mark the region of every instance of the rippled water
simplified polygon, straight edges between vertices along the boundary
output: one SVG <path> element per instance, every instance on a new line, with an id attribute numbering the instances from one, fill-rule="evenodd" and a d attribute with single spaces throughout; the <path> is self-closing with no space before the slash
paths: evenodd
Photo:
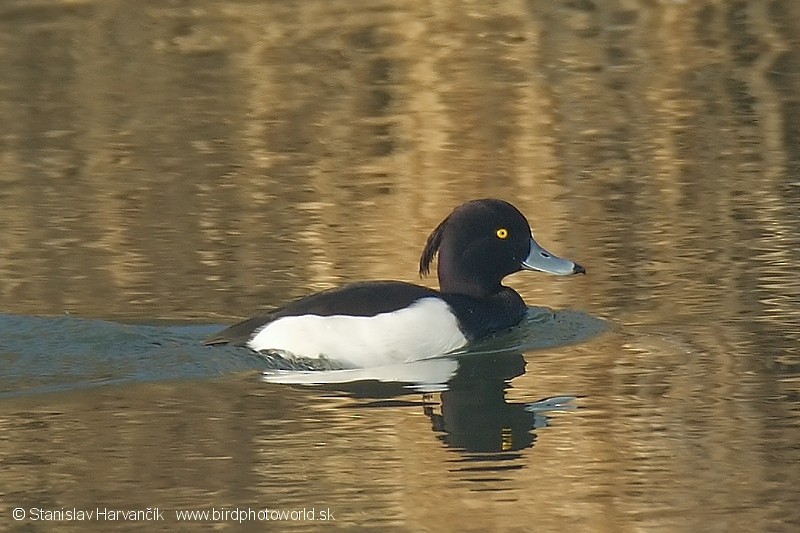
<path id="1" fill-rule="evenodd" d="M 298 511 L 278 529 L 416 531 L 796 531 L 800 526 L 800 283 L 796 272 L 800 256 L 799 4 L 791 0 L 666 2 L 532 2 L 484 5 L 401 2 L 11 1 L 0 4 L 0 389 L 0 530 L 84 530 L 86 522 L 32 520 L 42 511 L 160 508 L 162 524 L 93 519 L 97 530 L 197 529 L 174 515 L 179 510 L 216 510 L 215 527 L 259 529 L 277 524 L 235 524 L 231 510 Z M 228 323 L 313 291 L 364 278 L 415 281 L 419 254 L 429 231 L 458 203 L 487 195 L 509 199 L 529 216 L 540 244 L 587 267 L 588 276 L 564 279 L 526 273 L 508 279 L 532 307 L 521 327 L 464 355 L 362 372 L 293 372 L 242 349 L 203 347 L 199 341 Z"/>

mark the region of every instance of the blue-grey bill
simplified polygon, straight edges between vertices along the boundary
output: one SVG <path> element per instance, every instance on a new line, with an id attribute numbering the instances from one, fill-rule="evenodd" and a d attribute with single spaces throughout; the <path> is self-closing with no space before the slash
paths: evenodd
<path id="1" fill-rule="evenodd" d="M 528 256 L 522 263 L 523 269 L 540 271 L 558 275 L 569 275 L 581 273 L 585 274 L 586 270 L 580 265 L 571 261 L 561 258 L 549 252 L 541 246 L 532 238 L 530 244 L 530 250 Z"/>

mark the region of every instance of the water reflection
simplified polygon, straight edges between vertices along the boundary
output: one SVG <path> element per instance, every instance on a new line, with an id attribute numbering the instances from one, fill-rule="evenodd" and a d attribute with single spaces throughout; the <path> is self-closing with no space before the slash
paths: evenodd
<path id="1" fill-rule="evenodd" d="M 562 396 L 528 402 L 508 401 L 506 395 L 513 379 L 523 375 L 527 364 L 521 352 L 472 353 L 367 369 L 301 372 L 294 371 L 268 372 L 262 377 L 266 382 L 286 385 L 313 387 L 318 390 L 335 391 L 358 400 L 358 407 L 388 408 L 420 406 L 431 421 L 431 427 L 445 445 L 458 450 L 477 453 L 512 452 L 532 446 L 535 438 L 532 430 L 547 426 L 547 412 L 575 408 L 570 403 L 574 396 Z M 412 392 L 422 393 L 422 401 L 408 400 Z"/>
<path id="2" fill-rule="evenodd" d="M 532 1 L 449 5 L 427 2 L 312 0 L 301 2 L 117 0 L 8 0 L 0 5 L 0 115 L 0 303 L 3 313 L 223 323 L 318 289 L 358 279 L 412 279 L 426 233 L 452 206 L 473 197 L 503 197 L 525 206 L 541 238 L 563 250 L 578 250 L 592 277 L 569 282 L 511 279 L 526 300 L 613 318 L 618 329 L 588 344 L 525 354 L 530 366 L 503 391 L 508 405 L 564 391 L 587 395 L 586 406 L 543 432 L 535 447 L 518 450 L 534 467 L 508 471 L 503 498 L 451 474 L 469 452 L 437 443 L 420 392 L 375 399 L 326 397 L 324 391 L 263 383 L 256 377 L 266 363 L 243 352 L 194 351 L 189 331 L 158 347 L 153 338 L 172 339 L 169 329 L 143 330 L 62 318 L 0 317 L 1 497 L 68 506 L 129 503 L 294 505 L 333 500 L 342 510 L 340 529 L 434 530 L 561 531 L 798 530 L 799 512 L 800 284 L 800 105 L 800 4 L 795 0 L 660 2 Z M 469 396 L 437 391 L 438 405 L 428 406 L 442 427 L 468 425 Z M 402 407 L 393 409 L 359 408 L 359 401 Z M 430 494 L 448 494 L 447 506 Z"/>
<path id="3" fill-rule="evenodd" d="M 507 389 L 511 387 L 511 380 L 525 373 L 526 362 L 521 354 L 508 353 L 462 358 L 459 370 L 450 382 L 448 390 L 440 394 L 440 404 L 436 406 L 426 406 L 425 412 L 431 419 L 433 431 L 441 433 L 439 437 L 447 446 L 467 452 L 515 452 L 533 445 L 535 438 L 533 430 L 547 425 L 546 412 L 553 410 L 569 409 L 567 402 L 572 398 L 562 397 L 554 399 L 546 399 L 528 403 L 516 401 L 509 402 L 506 396 Z M 480 460 L 485 461 L 487 457 L 481 456 Z"/>

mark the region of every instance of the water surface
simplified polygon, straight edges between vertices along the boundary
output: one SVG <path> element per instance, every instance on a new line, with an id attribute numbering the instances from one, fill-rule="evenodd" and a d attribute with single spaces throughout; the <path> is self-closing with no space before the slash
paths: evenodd
<path id="1" fill-rule="evenodd" d="M 84 530 L 79 522 L 13 521 L 13 509 L 162 508 L 164 529 L 196 529 L 169 514 L 181 509 L 332 510 L 335 522 L 281 521 L 279 529 L 415 531 L 796 531 L 800 525 L 800 306 L 800 171 L 798 5 L 791 0 L 599 3 L 534 1 L 493 5 L 393 2 L 13 1 L 0 6 L 0 416 L 0 530 Z M 562 279 L 527 273 L 508 278 L 534 310 L 514 341 L 465 357 L 319 385 L 288 383 L 269 361 L 242 350 L 202 347 L 199 340 L 224 325 L 307 293 L 364 278 L 418 281 L 416 263 L 428 232 L 457 204 L 475 197 L 505 197 L 527 214 L 542 246 L 587 266 L 588 276 Z M 217 519 L 220 529 L 276 527 Z M 118 522 L 114 529 L 141 530 L 143 523 Z"/>

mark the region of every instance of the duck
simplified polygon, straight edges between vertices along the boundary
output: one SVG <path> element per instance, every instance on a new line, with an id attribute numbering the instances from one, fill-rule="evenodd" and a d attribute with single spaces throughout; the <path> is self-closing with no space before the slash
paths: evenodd
<path id="1" fill-rule="evenodd" d="M 516 207 L 504 200 L 488 198 L 468 201 L 455 208 L 428 236 L 419 261 L 419 277 L 429 275 L 436 255 L 439 290 L 408 282 L 384 280 L 357 282 L 302 297 L 272 311 L 236 323 L 204 341 L 207 346 L 232 345 L 289 360 L 316 360 L 334 362 L 338 368 L 366 368 L 428 359 L 464 350 L 469 344 L 512 328 L 523 320 L 528 308 L 520 294 L 501 282 L 508 276 L 521 271 L 539 271 L 561 276 L 587 273 L 583 266 L 546 251 L 534 238 L 528 220 Z"/>

